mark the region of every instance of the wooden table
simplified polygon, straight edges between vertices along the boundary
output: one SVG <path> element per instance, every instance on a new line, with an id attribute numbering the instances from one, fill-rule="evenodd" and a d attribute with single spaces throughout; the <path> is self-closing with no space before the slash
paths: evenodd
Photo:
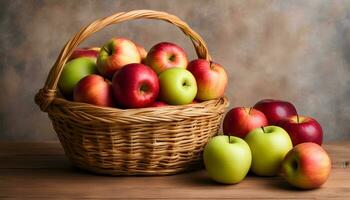
<path id="1" fill-rule="evenodd" d="M 146 177 L 111 177 L 92 174 L 78 170 L 70 165 L 59 143 L 52 142 L 38 143 L 18 143 L 0 142 L 0 199 L 14 198 L 44 199 L 59 198 L 100 199 L 115 198 L 154 199 L 158 198 L 169 199 L 330 199 L 350 199 L 350 170 L 349 166 L 350 156 L 350 141 L 330 142 L 324 146 L 331 156 L 333 167 L 330 178 L 322 188 L 309 191 L 295 190 L 278 177 L 267 178 L 250 175 L 240 184 L 232 185 L 223 185 L 215 183 L 208 178 L 205 171 L 201 170 L 172 176 Z"/>

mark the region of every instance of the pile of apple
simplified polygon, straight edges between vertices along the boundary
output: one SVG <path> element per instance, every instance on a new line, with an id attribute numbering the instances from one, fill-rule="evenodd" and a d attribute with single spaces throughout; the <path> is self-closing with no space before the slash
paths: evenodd
<path id="1" fill-rule="evenodd" d="M 323 135 L 322 129 L 319 123 L 314 119 L 299 115 L 293 104 L 285 101 L 266 99 L 255 104 L 253 108 L 239 107 L 234 108 L 229 111 L 224 118 L 223 127 L 224 135 L 217 136 L 213 138 L 207 143 L 203 154 L 205 166 L 210 177 L 218 182 L 229 184 L 237 183 L 243 180 L 250 169 L 255 174 L 261 176 L 271 176 L 280 175 L 293 186 L 304 189 L 312 189 L 321 186 L 328 178 L 331 168 L 331 161 L 325 150 L 321 147 Z"/>
<path id="2" fill-rule="evenodd" d="M 186 54 L 183 49 L 175 44 L 167 42 L 161 42 L 152 47 L 148 53 L 144 48 L 125 38 L 114 38 L 109 41 L 101 48 L 84 48 L 75 50 L 64 67 L 58 83 L 59 88 L 64 97 L 70 100 L 92 104 L 99 106 L 103 106 L 125 108 L 132 108 L 155 107 L 170 105 L 181 105 L 195 103 L 195 99 L 199 101 L 211 100 L 223 96 L 225 90 L 227 85 L 227 75 L 223 67 L 216 63 L 201 59 L 197 59 L 189 62 Z"/>

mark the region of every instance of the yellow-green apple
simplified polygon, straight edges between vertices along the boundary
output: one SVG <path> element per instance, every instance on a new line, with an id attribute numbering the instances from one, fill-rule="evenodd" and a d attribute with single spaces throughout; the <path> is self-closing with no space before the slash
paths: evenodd
<path id="1" fill-rule="evenodd" d="M 247 174 L 250 168 L 252 160 L 251 152 L 249 147 L 247 143 L 242 139 L 237 137 L 231 136 L 222 135 L 211 138 L 205 147 L 203 155 L 205 167 L 210 177 L 214 180 L 221 183 L 230 184 L 234 184 L 239 182 L 243 180 Z"/>
<path id="2" fill-rule="evenodd" d="M 87 47 L 85 48 L 81 48 L 74 50 L 72 54 L 69 58 L 68 61 L 73 59 L 81 57 L 85 57 L 90 58 L 96 62 L 97 57 L 99 53 L 100 49 L 99 47 Z"/>
<path id="3" fill-rule="evenodd" d="M 328 178 L 331 170 L 331 161 L 326 151 L 322 147 L 315 143 L 307 142 L 295 146 L 286 156 L 282 164 L 281 171 L 281 175 L 292 185 L 299 188 L 306 189 L 312 189 L 317 188 L 324 184 Z"/>
<path id="4" fill-rule="evenodd" d="M 73 97 L 74 101 L 87 103 L 100 106 L 107 106 L 112 107 L 114 104 L 113 98 L 112 87 L 110 81 L 106 79 L 99 75 L 93 74 L 85 77 L 79 81 L 74 90 L 74 92 Z"/>
<path id="5" fill-rule="evenodd" d="M 220 65 L 216 63 L 208 61 L 204 59 L 197 59 L 192 61 L 188 64 L 187 68 L 194 76 L 196 80 L 198 89 L 196 99 L 203 100 L 209 100 L 221 97 L 224 95 L 225 90 L 227 86 L 228 80 L 226 72 L 224 68 Z"/>
<path id="6" fill-rule="evenodd" d="M 140 63 L 141 60 L 140 55 L 136 46 L 133 42 L 127 39 L 123 38 L 114 38 L 109 41 L 101 48 L 97 61 L 97 68 L 100 74 L 108 78 L 112 78 L 114 73 L 121 68 L 126 65 L 132 63 Z"/>
<path id="7" fill-rule="evenodd" d="M 240 137 L 240 138 L 244 138 L 251 130 L 262 127 L 263 126 L 267 126 L 268 124 L 267 120 L 264 114 L 261 112 L 253 108 L 239 107 L 235 107 L 237 108 L 232 108 L 225 116 L 223 123 L 223 131 L 225 135 L 230 135 Z"/>
<path id="8" fill-rule="evenodd" d="M 143 47 L 139 45 L 135 44 L 137 48 L 140 55 L 141 61 L 141 63 L 146 65 L 146 62 L 147 52 L 144 47 Z"/>
<path id="9" fill-rule="evenodd" d="M 159 74 L 167 69 L 175 67 L 182 68 L 186 68 L 188 63 L 187 55 L 186 55 L 184 50 L 180 47 L 175 44 L 167 42 L 161 42 L 152 47 L 148 53 L 146 59 L 147 65 L 151 67 L 157 74 Z"/>
<path id="10" fill-rule="evenodd" d="M 153 102 L 150 106 L 151 107 L 161 107 L 169 105 L 162 101 L 157 101 Z"/>
<path id="11" fill-rule="evenodd" d="M 265 99 L 256 103 L 254 106 L 255 109 L 259 110 L 264 113 L 269 123 L 269 125 L 275 125 L 279 122 L 278 121 L 289 117 L 293 115 L 297 115 L 297 113 L 296 109 L 292 103 L 286 101 L 280 100 L 269 99 Z"/>
<path id="12" fill-rule="evenodd" d="M 86 76 L 92 74 L 97 74 L 96 63 L 92 59 L 85 57 L 81 57 L 74 59 L 65 64 L 59 79 L 58 86 L 61 92 L 67 99 L 71 99 L 73 95 L 73 92 L 74 88 L 79 81 Z"/>
<path id="13" fill-rule="evenodd" d="M 280 169 L 281 164 L 286 154 L 293 148 L 291 140 L 287 132 L 283 129 L 279 127 L 275 126 L 267 126 L 252 130 L 245 138 L 245 140 L 248 144 L 251 150 L 252 154 L 252 160 L 251 171 L 257 175 L 264 176 L 272 176 L 277 175 Z"/>
<path id="14" fill-rule="evenodd" d="M 112 80 L 112 85 L 114 94 L 117 104 L 125 108 L 138 108 L 150 106 L 156 99 L 158 95 L 159 91 L 159 82 L 157 74 L 153 70 L 147 66 L 142 64 L 137 63 L 133 63 L 125 66 L 116 72 Z"/>
<path id="15" fill-rule="evenodd" d="M 197 92 L 197 88 L 196 81 L 193 75 L 187 69 L 181 68 L 175 67 L 177 68 L 170 68 L 164 71 L 159 75 L 160 86 L 159 99 L 169 104 L 174 105 L 181 105 L 188 104 L 192 103 L 195 97 Z"/>
<path id="16" fill-rule="evenodd" d="M 310 117 L 295 115 L 278 122 L 278 125 L 286 130 L 290 136 L 294 146 L 301 143 L 306 142 L 313 142 L 322 145 L 323 135 L 323 133 L 321 125 L 314 119 Z"/>

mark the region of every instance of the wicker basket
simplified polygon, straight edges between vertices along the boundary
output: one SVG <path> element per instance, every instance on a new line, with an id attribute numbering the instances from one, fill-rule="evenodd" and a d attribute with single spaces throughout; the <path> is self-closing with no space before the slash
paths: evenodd
<path id="1" fill-rule="evenodd" d="M 111 16 L 97 20 L 82 29 L 65 45 L 48 75 L 44 88 L 39 91 L 35 98 L 36 103 L 40 106 L 41 110 L 47 112 L 67 156 L 75 166 L 97 173 L 113 175 L 161 175 L 174 174 L 198 167 L 202 159 L 202 151 L 208 139 L 217 134 L 219 129 L 221 120 L 224 110 L 228 103 L 227 98 L 221 98 L 200 103 L 180 106 L 169 106 L 158 108 L 124 109 L 101 107 L 83 103 L 68 101 L 57 95 L 57 83 L 64 65 L 76 47 L 83 41 L 94 33 L 109 25 L 129 20 L 142 18 L 163 20 L 175 25 L 181 29 L 183 33 L 191 39 L 199 58 L 210 59 L 206 45 L 200 36 L 176 16 L 163 12 L 148 10 L 137 10 L 118 13 Z"/>

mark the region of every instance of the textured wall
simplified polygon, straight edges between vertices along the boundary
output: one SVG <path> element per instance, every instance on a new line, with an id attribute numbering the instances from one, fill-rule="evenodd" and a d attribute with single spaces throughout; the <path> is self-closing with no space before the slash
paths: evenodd
<path id="1" fill-rule="evenodd" d="M 0 139 L 19 140 L 57 140 L 46 113 L 41 113 L 33 101 L 34 94 L 42 87 L 48 71 L 63 45 L 79 28 L 97 18 L 109 15 L 115 12 L 136 9 L 152 9 L 165 11 L 175 14 L 184 20 L 205 39 L 214 60 L 224 65 L 229 73 L 230 79 L 227 95 L 232 106 L 250 106 L 260 99 L 268 97 L 288 100 L 294 103 L 301 114 L 312 116 L 321 122 L 325 131 L 325 139 L 350 138 L 350 14 L 350 1 L 299 0 L 295 1 L 233 1 L 229 0 L 211 1 L 165 1 L 161 0 L 137 1 L 74 1 L 70 0 L 60 1 L 0 0 L 0 7 L 0 92 Z M 99 46 L 114 35 L 127 37 L 149 48 L 158 41 L 171 41 L 177 43 L 186 49 L 190 58 L 195 58 L 194 51 L 189 40 L 176 28 L 164 22 L 145 20 L 139 20 L 109 27 L 86 41 L 82 46 Z"/>

